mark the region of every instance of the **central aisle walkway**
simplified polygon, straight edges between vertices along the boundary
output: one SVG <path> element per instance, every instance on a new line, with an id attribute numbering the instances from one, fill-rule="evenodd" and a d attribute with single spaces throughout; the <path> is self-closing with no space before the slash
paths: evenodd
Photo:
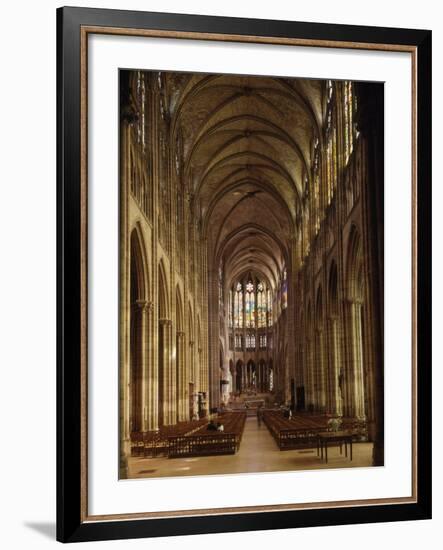
<path id="1" fill-rule="evenodd" d="M 340 455 L 337 447 L 331 447 L 328 452 L 329 463 L 325 464 L 317 457 L 316 449 L 306 449 L 286 451 L 280 451 L 277 446 L 264 423 L 259 428 L 256 417 L 247 417 L 240 449 L 235 455 L 183 458 L 172 459 L 164 458 L 129 458 L 129 478 L 186 476 L 222 474 L 303 470 L 327 468 L 365 467 L 371 466 L 372 443 L 358 443 L 353 446 L 354 456 L 352 461 Z"/>

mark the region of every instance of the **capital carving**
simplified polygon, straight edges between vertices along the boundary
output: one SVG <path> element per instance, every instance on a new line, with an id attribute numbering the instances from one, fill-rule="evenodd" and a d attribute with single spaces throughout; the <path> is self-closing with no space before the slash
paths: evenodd
<path id="1" fill-rule="evenodd" d="M 343 301 L 348 304 L 351 305 L 357 305 L 362 306 L 363 304 L 363 300 L 360 298 L 347 298 Z"/>
<path id="2" fill-rule="evenodd" d="M 160 319 L 159 322 L 162 326 L 170 326 L 172 325 L 172 321 L 168 319 Z"/>

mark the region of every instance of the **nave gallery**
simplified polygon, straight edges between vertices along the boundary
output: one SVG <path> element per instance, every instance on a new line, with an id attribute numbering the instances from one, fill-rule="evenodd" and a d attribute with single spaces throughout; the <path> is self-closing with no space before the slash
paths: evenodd
<path id="1" fill-rule="evenodd" d="M 122 478 L 383 465 L 383 85 L 374 83 L 213 74 L 136 71 L 120 72 L 120 474 Z M 323 460 L 323 446 L 329 443 L 329 459 Z"/>

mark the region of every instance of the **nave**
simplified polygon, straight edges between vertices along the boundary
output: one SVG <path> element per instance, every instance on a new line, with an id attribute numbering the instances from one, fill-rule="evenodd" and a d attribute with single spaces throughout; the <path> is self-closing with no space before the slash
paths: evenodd
<path id="1" fill-rule="evenodd" d="M 235 411 L 260 396 L 264 410 L 288 410 L 294 420 L 312 418 L 317 431 L 328 428 L 327 421 L 334 418 L 351 427 L 364 426 L 364 441 L 356 434 L 356 457 L 374 466 L 384 465 L 383 310 L 383 86 L 359 82 L 235 75 L 137 71 L 121 71 L 120 318 L 120 478 L 138 476 L 142 470 L 154 470 L 154 475 L 186 475 L 185 464 L 215 465 L 253 468 L 253 454 L 262 455 L 262 444 L 270 462 L 263 472 L 291 463 L 293 468 L 323 467 L 312 454 L 315 436 L 302 448 L 280 451 L 264 422 L 259 430 L 248 415 L 242 439 Z M 177 458 L 133 456 L 134 439 L 141 443 L 172 437 L 178 453 L 219 415 L 230 410 L 233 433 L 211 449 L 218 456 Z M 296 422 L 281 430 L 297 431 Z"/>
<path id="2" fill-rule="evenodd" d="M 290 450 L 281 452 L 278 448 L 269 431 L 263 423 L 259 427 L 256 418 L 251 416 L 246 419 L 245 427 L 239 451 L 235 455 L 187 457 L 168 460 L 162 457 L 154 458 L 131 457 L 128 462 L 129 478 L 140 478 L 185 476 L 288 471 L 333 468 L 368 467 L 372 465 L 372 442 L 361 442 L 353 446 L 353 458 L 352 462 L 341 453 L 338 446 L 329 449 L 328 463 L 319 459 L 315 448 Z"/>

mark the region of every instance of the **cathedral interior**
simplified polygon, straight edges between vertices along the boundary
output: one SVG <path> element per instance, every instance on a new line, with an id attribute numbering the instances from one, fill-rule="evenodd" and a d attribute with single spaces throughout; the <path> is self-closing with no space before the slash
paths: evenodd
<path id="1" fill-rule="evenodd" d="M 120 83 L 120 478 L 326 467 L 321 443 L 329 446 L 329 467 L 383 466 L 383 84 L 372 83 L 257 76 L 121 70 Z M 353 462 L 341 450 L 350 442 L 354 450 Z"/>

